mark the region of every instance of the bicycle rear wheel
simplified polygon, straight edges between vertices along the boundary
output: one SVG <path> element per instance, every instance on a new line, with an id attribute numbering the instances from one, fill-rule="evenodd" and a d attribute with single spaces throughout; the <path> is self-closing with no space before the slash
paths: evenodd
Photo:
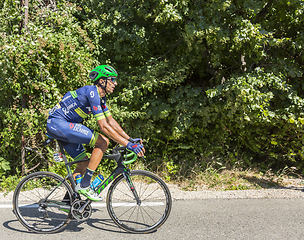
<path id="1" fill-rule="evenodd" d="M 72 200 L 72 190 L 69 184 L 60 176 L 49 172 L 36 172 L 25 177 L 18 185 L 14 193 L 13 204 L 14 213 L 23 226 L 32 231 L 38 233 L 52 233 L 57 232 L 66 226 L 70 220 L 69 213 Z M 68 201 L 62 202 L 65 197 L 69 196 Z"/>
<path id="2" fill-rule="evenodd" d="M 120 227 L 128 232 L 137 233 L 147 233 L 155 231 L 158 228 L 166 221 L 170 213 L 172 205 L 172 201 L 170 191 L 164 182 L 156 175 L 150 172 L 141 170 L 130 171 L 130 178 L 135 188 L 140 199 L 141 203 L 137 204 L 133 194 L 125 178 L 121 175 L 114 181 L 109 190 L 107 196 L 107 206 L 108 212 L 114 222 Z"/>

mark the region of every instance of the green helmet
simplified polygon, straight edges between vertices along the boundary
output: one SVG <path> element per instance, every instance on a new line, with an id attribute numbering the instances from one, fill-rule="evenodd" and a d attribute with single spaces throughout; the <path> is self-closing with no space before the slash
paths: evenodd
<path id="1" fill-rule="evenodd" d="M 89 75 L 90 79 L 94 81 L 94 82 L 100 79 L 100 78 L 117 77 L 118 75 L 118 74 L 114 68 L 110 66 L 106 65 L 100 65 L 92 70 Z"/>

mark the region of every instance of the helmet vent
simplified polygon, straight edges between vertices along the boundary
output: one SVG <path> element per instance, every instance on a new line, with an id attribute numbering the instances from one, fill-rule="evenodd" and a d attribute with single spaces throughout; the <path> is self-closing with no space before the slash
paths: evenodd
<path id="1" fill-rule="evenodd" d="M 113 73 L 117 74 L 118 73 L 114 70 L 115 69 L 110 66 L 104 68 L 106 69 L 106 70 Z"/>
<path id="2" fill-rule="evenodd" d="M 106 67 L 105 69 L 110 72 L 113 72 L 112 69 Z"/>
<path id="3" fill-rule="evenodd" d="M 98 73 L 99 72 L 94 71 L 90 73 L 89 76 L 91 80 L 93 80 L 97 77 Z"/>

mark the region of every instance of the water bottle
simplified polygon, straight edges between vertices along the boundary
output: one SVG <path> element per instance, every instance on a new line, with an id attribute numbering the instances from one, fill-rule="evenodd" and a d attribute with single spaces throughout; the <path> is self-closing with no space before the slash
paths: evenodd
<path id="1" fill-rule="evenodd" d="M 53 154 L 55 162 L 59 162 L 63 161 L 62 153 L 60 152 L 60 148 L 57 142 L 56 143 L 56 153 Z"/>
<path id="2" fill-rule="evenodd" d="M 80 183 L 82 179 L 82 178 L 81 174 L 78 174 L 75 178 L 76 185 Z"/>
<path id="3" fill-rule="evenodd" d="M 101 184 L 104 179 L 104 178 L 100 173 L 94 180 L 93 182 L 92 180 L 91 187 L 93 190 L 97 189 L 100 184 Z"/>

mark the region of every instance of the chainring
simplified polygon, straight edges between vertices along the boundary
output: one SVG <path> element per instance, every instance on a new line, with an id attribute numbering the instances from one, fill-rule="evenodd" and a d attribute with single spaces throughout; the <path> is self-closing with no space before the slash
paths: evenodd
<path id="1" fill-rule="evenodd" d="M 76 200 L 72 203 L 71 207 L 71 211 L 70 212 L 73 217 L 78 221 L 84 221 L 86 220 L 91 216 L 92 212 L 92 208 L 90 203 L 87 205 L 82 213 L 79 212 L 79 209 L 87 203 L 86 201 L 82 200 Z"/>

